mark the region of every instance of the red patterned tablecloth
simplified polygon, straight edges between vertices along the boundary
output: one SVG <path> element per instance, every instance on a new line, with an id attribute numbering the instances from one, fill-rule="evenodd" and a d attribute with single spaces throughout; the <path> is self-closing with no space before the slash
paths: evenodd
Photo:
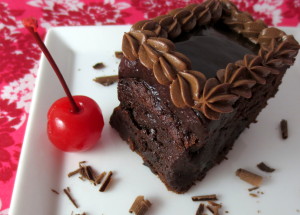
<path id="1" fill-rule="evenodd" d="M 30 16 L 36 17 L 39 21 L 40 25 L 39 32 L 44 36 L 49 27 L 59 26 L 99 25 L 120 24 L 131 24 L 139 20 L 151 18 L 164 13 L 174 8 L 183 7 L 189 3 L 203 2 L 200 0 L 107 0 L 2 0 L 0 3 L 0 215 L 7 215 L 9 207 L 20 153 L 31 101 L 32 92 L 34 88 L 40 52 L 28 33 L 23 28 L 21 22 L 22 18 Z M 268 25 L 285 26 L 300 26 L 300 0 L 234 0 L 240 9 L 248 11 L 257 18 L 262 18 Z"/>

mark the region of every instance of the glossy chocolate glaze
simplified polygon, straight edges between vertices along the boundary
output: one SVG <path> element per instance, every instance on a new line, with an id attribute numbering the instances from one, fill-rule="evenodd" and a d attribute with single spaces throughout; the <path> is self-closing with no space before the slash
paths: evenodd
<path id="1" fill-rule="evenodd" d="M 225 68 L 228 63 L 243 59 L 245 54 L 257 54 L 257 47 L 252 45 L 244 38 L 233 32 L 227 31 L 224 27 L 220 27 L 219 28 L 217 24 L 215 27 L 211 27 L 192 32 L 184 37 L 180 37 L 177 42 L 175 41 L 176 50 L 184 54 L 191 60 L 192 64 L 192 69 L 199 71 L 205 74 L 209 78 L 215 76 L 217 70 Z"/>

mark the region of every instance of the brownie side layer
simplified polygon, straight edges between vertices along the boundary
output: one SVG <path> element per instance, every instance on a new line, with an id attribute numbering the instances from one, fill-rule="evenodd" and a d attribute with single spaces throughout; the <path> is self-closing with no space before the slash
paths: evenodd
<path id="1" fill-rule="evenodd" d="M 110 122 L 113 128 L 117 130 L 122 138 L 129 144 L 131 149 L 136 152 L 143 158 L 144 162 L 164 182 L 168 189 L 177 193 L 184 193 L 193 185 L 195 181 L 203 179 L 207 171 L 215 165 L 223 160 L 225 156 L 232 147 L 234 142 L 243 130 L 252 122 L 254 122 L 261 109 L 265 107 L 269 98 L 275 95 L 286 68 L 283 69 L 281 74 L 276 76 L 270 75 L 265 85 L 255 85 L 252 98 L 248 99 L 241 98 L 235 105 L 235 111 L 229 114 L 222 115 L 220 119 L 215 121 L 211 121 L 204 118 L 200 112 L 190 108 L 180 109 L 175 107 L 170 99 L 168 87 L 158 84 L 151 71 L 141 65 L 139 61 L 131 61 L 123 58 L 119 67 L 119 76 L 118 93 L 120 102 L 120 106 L 115 109 Z"/>

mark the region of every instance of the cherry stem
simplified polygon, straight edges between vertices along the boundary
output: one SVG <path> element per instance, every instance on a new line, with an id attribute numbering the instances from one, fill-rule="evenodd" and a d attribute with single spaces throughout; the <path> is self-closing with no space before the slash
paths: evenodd
<path id="1" fill-rule="evenodd" d="M 57 76 L 69 100 L 72 106 L 74 112 L 76 113 L 80 111 L 80 108 L 79 108 L 70 92 L 70 91 L 58 67 L 49 51 L 45 45 L 37 31 L 38 23 L 37 25 L 37 20 L 34 18 L 25 18 L 27 19 L 23 19 L 23 24 L 27 29 L 34 37 L 38 45 L 46 57 Z"/>

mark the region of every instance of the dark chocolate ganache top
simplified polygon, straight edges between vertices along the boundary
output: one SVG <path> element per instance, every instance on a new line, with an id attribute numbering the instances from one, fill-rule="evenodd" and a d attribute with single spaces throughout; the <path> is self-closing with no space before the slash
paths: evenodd
<path id="1" fill-rule="evenodd" d="M 206 75 L 207 78 L 214 77 L 216 74 L 217 70 L 225 68 L 228 63 L 237 61 L 238 60 L 242 60 L 245 54 L 255 54 L 258 49 L 244 38 L 233 32 L 229 32 L 231 31 L 217 26 L 199 30 L 198 32 L 193 32 L 178 39 L 181 41 L 175 41 L 176 51 L 180 52 L 187 56 L 191 60 L 192 64 L 192 69 L 199 71 Z"/>

